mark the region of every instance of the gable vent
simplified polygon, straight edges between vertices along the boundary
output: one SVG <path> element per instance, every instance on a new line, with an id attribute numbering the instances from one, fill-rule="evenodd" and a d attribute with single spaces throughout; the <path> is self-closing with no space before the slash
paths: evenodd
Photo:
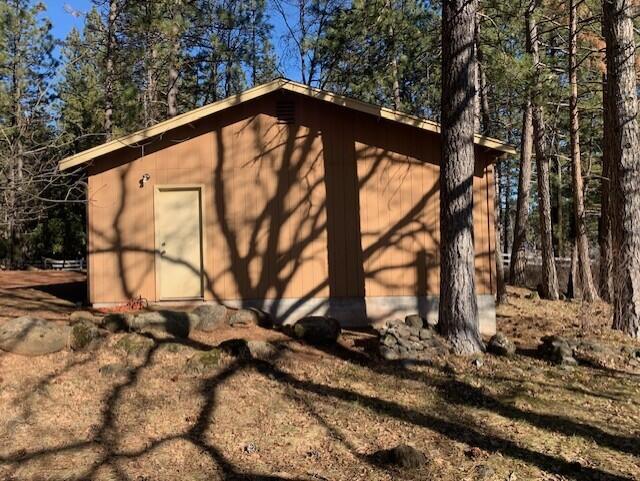
<path id="1" fill-rule="evenodd" d="M 293 124 L 295 121 L 295 105 L 292 99 L 279 99 L 276 104 L 276 113 L 278 124 Z"/>

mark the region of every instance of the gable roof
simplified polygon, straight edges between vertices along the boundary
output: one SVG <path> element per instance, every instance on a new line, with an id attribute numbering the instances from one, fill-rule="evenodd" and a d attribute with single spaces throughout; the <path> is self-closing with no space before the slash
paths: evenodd
<path id="1" fill-rule="evenodd" d="M 418 128 L 433 133 L 440 134 L 440 124 L 429 120 L 383 107 L 378 106 L 305 85 L 286 79 L 278 79 L 255 87 L 233 96 L 195 109 L 176 116 L 152 126 L 118 138 L 68 157 L 60 161 L 58 165 L 60 170 L 65 170 L 88 162 L 96 158 L 126 147 L 134 146 L 138 143 L 171 130 L 191 123 L 210 115 L 279 90 L 284 90 L 338 105 L 381 118 Z M 506 154 L 516 154 L 516 148 L 500 140 L 476 134 L 474 138 L 475 144 L 496 151 L 497 155 Z"/>

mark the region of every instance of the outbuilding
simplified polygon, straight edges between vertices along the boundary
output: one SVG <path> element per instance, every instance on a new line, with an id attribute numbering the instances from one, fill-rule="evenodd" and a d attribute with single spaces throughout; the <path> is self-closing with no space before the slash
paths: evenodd
<path id="1" fill-rule="evenodd" d="M 97 307 L 121 304 L 139 296 L 151 303 L 218 302 L 232 307 L 253 306 L 269 312 L 280 322 L 291 322 L 309 314 L 329 314 L 347 325 L 361 325 L 418 312 L 428 318 L 437 318 L 439 283 L 439 191 L 440 136 L 439 124 L 285 80 L 281 78 L 66 158 L 59 165 L 62 171 L 82 165 L 87 168 L 88 260 L 89 303 Z M 494 162 L 515 149 L 501 141 L 476 135 L 476 163 L 473 181 L 476 284 L 482 333 L 495 332 L 495 295 Z"/>

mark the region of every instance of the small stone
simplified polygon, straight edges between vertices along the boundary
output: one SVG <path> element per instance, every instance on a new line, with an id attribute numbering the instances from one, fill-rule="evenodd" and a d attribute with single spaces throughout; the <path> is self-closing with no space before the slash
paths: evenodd
<path id="1" fill-rule="evenodd" d="M 419 336 L 411 335 L 410 337 L 409 335 L 409 340 L 413 342 L 419 342 L 420 340 Z"/>
<path id="2" fill-rule="evenodd" d="M 421 329 L 423 328 L 424 324 L 423 318 L 416 314 L 412 315 L 410 315 L 406 316 L 405 320 L 405 324 L 410 327 Z"/>
<path id="3" fill-rule="evenodd" d="M 400 357 L 398 351 L 395 349 L 390 348 L 386 346 L 381 346 L 380 349 L 380 354 L 382 358 L 388 361 L 395 361 L 399 359 Z"/>
<path id="4" fill-rule="evenodd" d="M 502 333 L 498 333 L 492 337 L 487 345 L 487 349 L 489 352 L 499 356 L 513 356 L 516 351 L 516 347 L 514 343 L 510 340 Z"/>
<path id="5" fill-rule="evenodd" d="M 479 368 L 483 366 L 483 360 L 480 358 L 476 358 L 472 360 L 472 365 L 477 368 Z"/>
<path id="6" fill-rule="evenodd" d="M 388 347 L 393 347 L 393 346 L 397 345 L 398 341 L 397 340 L 393 335 L 387 334 L 382 339 L 382 344 Z"/>
<path id="7" fill-rule="evenodd" d="M 247 346 L 250 354 L 252 358 L 265 361 L 270 360 L 276 357 L 280 352 L 277 346 L 271 343 L 266 341 L 255 340 L 247 341 Z"/>
<path id="8" fill-rule="evenodd" d="M 207 332 L 211 332 L 226 325 L 228 317 L 228 311 L 225 306 L 214 304 L 203 304 L 192 310 L 192 313 L 198 316 L 199 322 L 194 328 L 200 331 Z"/>
<path id="9" fill-rule="evenodd" d="M 382 450 L 374 453 L 373 458 L 383 464 L 392 465 L 406 469 L 417 469 L 423 467 L 427 462 L 427 458 L 424 453 L 411 446 L 405 445 L 400 445 L 388 450 Z"/>
<path id="10" fill-rule="evenodd" d="M 419 338 L 422 340 L 431 339 L 434 335 L 434 331 L 431 329 L 421 329 L 419 333 Z"/>

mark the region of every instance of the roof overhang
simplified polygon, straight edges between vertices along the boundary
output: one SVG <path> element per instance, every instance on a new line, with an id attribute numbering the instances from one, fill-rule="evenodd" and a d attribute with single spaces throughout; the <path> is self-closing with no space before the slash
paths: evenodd
<path id="1" fill-rule="evenodd" d="M 340 95 L 318 89 L 285 79 L 276 79 L 233 96 L 201 107 L 179 115 L 155 125 L 121 137 L 68 157 L 60 161 L 58 165 L 61 171 L 84 164 L 94 159 L 127 147 L 134 147 L 148 139 L 153 138 L 171 130 L 184 126 L 226 109 L 249 101 L 279 90 L 288 91 L 348 108 L 384 119 L 415 127 L 433 133 L 440 134 L 440 124 L 418 117 L 353 99 Z M 509 154 L 516 154 L 516 149 L 511 145 L 496 139 L 476 134 L 474 139 L 475 144 L 496 152 L 496 158 Z"/>

